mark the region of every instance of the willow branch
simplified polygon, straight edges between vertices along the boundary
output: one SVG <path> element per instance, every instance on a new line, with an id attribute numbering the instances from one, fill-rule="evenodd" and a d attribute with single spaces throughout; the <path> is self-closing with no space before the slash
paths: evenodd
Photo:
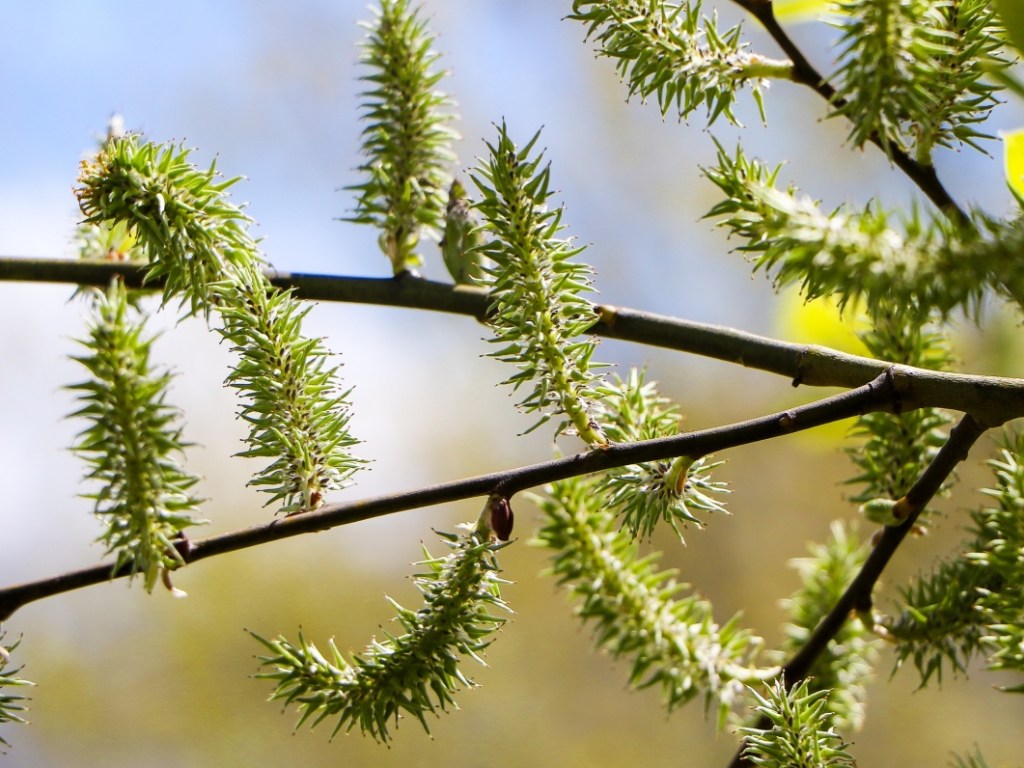
<path id="1" fill-rule="evenodd" d="M 903 502 L 907 517 L 902 524 L 885 528 L 857 575 L 827 615 L 823 618 L 807 641 L 793 657 L 784 665 L 782 673 L 788 687 L 795 685 L 807 677 L 815 661 L 824 651 L 853 613 L 870 614 L 873 605 L 872 596 L 877 581 L 920 515 L 958 464 L 966 459 L 970 450 L 985 431 L 985 426 L 966 414 L 951 431 L 947 440 L 904 497 Z M 744 768 L 753 764 L 742 757 L 742 746 L 729 768 Z M 769 726 L 765 717 L 756 727 L 761 729 Z"/>
<path id="2" fill-rule="evenodd" d="M 613 305 L 595 306 L 599 319 L 589 331 L 600 336 L 690 353 L 784 376 L 797 385 L 853 388 L 865 384 L 892 367 L 891 363 L 817 346 L 790 343 L 718 325 L 705 324 Z M 486 290 L 427 280 L 406 274 L 395 278 L 374 278 L 294 273 L 267 269 L 266 274 L 275 287 L 292 288 L 303 299 L 413 308 L 471 316 L 482 321 L 488 316 L 489 300 Z M 1024 415 L 1024 380 L 946 372 L 899 366 L 901 381 L 913 383 L 913 393 L 906 392 L 905 407 L 933 406 L 968 413 L 990 427 Z M 104 262 L 0 257 L 0 281 L 43 282 L 106 286 L 114 275 L 121 275 L 128 287 L 142 287 L 146 267 Z M 160 284 L 152 282 L 146 285 L 158 290 Z"/>
<path id="3" fill-rule="evenodd" d="M 836 109 L 840 109 L 846 103 L 841 99 L 837 99 L 835 89 L 804 55 L 800 49 L 775 18 L 772 0 L 733 0 L 736 4 L 754 16 L 763 26 L 792 62 L 794 82 L 808 86 Z M 920 163 L 903 150 L 893 147 L 890 151 L 892 162 L 950 219 L 963 224 L 969 223 L 969 217 L 958 205 L 940 181 L 933 165 Z M 879 135 L 875 132 L 868 139 L 881 149 L 882 145 Z"/>
<path id="4" fill-rule="evenodd" d="M 870 412 L 899 410 L 902 402 L 896 377 L 887 372 L 868 384 L 794 409 L 720 427 L 634 443 L 612 445 L 608 447 L 524 467 L 444 483 L 420 489 L 325 506 L 316 511 L 273 520 L 267 523 L 190 542 L 183 542 L 178 550 L 187 563 L 299 535 L 321 531 L 388 514 L 492 494 L 509 498 L 522 490 L 572 477 L 623 466 L 684 456 L 696 458 L 712 453 L 797 432 Z M 10 617 L 17 609 L 33 601 L 129 575 L 130 566 L 116 571 L 108 563 L 0 590 L 0 622 Z"/>
<path id="5" fill-rule="evenodd" d="M 295 288 L 297 296 L 304 299 L 414 308 L 474 316 L 481 320 L 486 317 L 488 306 L 487 293 L 482 290 L 422 279 L 408 273 L 392 278 L 373 278 L 294 273 L 267 268 L 264 272 L 272 284 L 281 288 Z M 163 284 L 160 280 L 144 281 L 149 266 L 106 261 L 36 258 L 0 256 L 0 281 L 71 284 L 106 287 L 114 276 L 121 276 L 127 287 L 160 290 Z"/>

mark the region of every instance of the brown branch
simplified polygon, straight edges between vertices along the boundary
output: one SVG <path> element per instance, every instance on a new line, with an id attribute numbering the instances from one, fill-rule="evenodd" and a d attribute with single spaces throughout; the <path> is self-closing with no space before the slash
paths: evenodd
<path id="1" fill-rule="evenodd" d="M 814 345 L 794 344 L 718 325 L 700 323 L 612 305 L 595 306 L 598 319 L 589 331 L 597 335 L 695 354 L 785 376 L 796 386 L 860 387 L 893 366 L 888 362 L 845 353 Z M 484 321 L 490 304 L 485 290 L 422 279 L 409 275 L 393 278 L 373 278 L 293 273 L 267 269 L 266 274 L 275 286 L 294 289 L 299 298 L 411 308 L 466 315 Z M 972 414 L 979 421 L 991 427 L 1024 415 L 1024 380 L 944 372 L 901 366 L 897 368 L 908 407 L 928 405 Z M 114 275 L 121 275 L 129 287 L 142 287 L 145 266 L 71 260 L 0 257 L 0 280 L 106 286 Z M 158 282 L 148 285 L 158 290 Z"/>
<path id="2" fill-rule="evenodd" d="M 753 15 L 765 28 L 769 34 L 793 63 L 793 81 L 807 86 L 822 97 L 835 110 L 840 110 L 847 102 L 836 97 L 835 89 L 805 56 L 774 16 L 774 10 L 772 0 L 733 0 L 736 4 Z M 889 158 L 949 219 L 965 224 L 970 222 L 969 217 L 958 205 L 940 181 L 933 165 L 920 163 L 904 151 L 897 148 L 890 148 Z M 884 149 L 881 139 L 877 132 L 868 138 L 878 149 Z"/>
<path id="3" fill-rule="evenodd" d="M 270 282 L 280 288 L 294 288 L 297 296 L 304 299 L 405 307 L 474 316 L 481 320 L 487 315 L 488 301 L 486 291 L 421 279 L 406 273 L 399 277 L 373 278 L 294 273 L 267 268 L 265 273 Z M 67 284 L 106 287 L 115 276 L 120 276 L 128 288 L 150 288 L 157 292 L 162 286 L 162 281 L 144 281 L 149 266 L 120 262 L 2 256 L 0 260 L 0 281 Z"/>
<path id="4" fill-rule="evenodd" d="M 730 425 L 629 444 L 619 444 L 568 457 L 410 491 L 326 506 L 316 511 L 275 520 L 271 522 L 189 543 L 178 550 L 187 564 L 218 555 L 303 534 L 316 532 L 387 514 L 491 494 L 509 497 L 525 489 L 564 479 L 628 465 L 683 456 L 697 458 L 714 452 L 773 438 L 870 412 L 899 410 L 901 401 L 895 377 L 887 373 L 861 387 L 783 412 Z M 130 575 L 131 566 L 115 571 L 109 563 L 0 590 L 0 622 L 29 602 Z"/>
<path id="5" fill-rule="evenodd" d="M 859 572 L 827 615 L 821 620 L 808 640 L 784 666 L 781 673 L 790 688 L 808 676 L 814 664 L 853 613 L 871 613 L 873 589 L 882 573 L 924 509 L 959 463 L 966 459 L 969 451 L 986 430 L 985 426 L 966 414 L 951 431 L 946 442 L 901 501 L 907 516 L 902 524 L 885 528 Z M 746 768 L 754 765 L 743 756 L 742 745 L 729 768 Z M 755 727 L 762 729 L 770 725 L 768 718 L 762 718 Z"/>

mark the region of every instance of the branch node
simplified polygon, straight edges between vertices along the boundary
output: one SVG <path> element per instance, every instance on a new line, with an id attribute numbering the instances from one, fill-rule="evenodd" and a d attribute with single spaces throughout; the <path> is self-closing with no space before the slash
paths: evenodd
<path id="1" fill-rule="evenodd" d="M 609 329 L 614 329 L 615 327 L 618 314 L 618 308 L 611 305 L 597 305 L 593 308 L 598 316 L 598 322 L 604 325 Z"/>
<path id="2" fill-rule="evenodd" d="M 796 374 L 792 380 L 791 384 L 793 388 L 797 388 L 802 385 L 804 376 L 804 368 L 809 356 L 809 347 L 805 346 L 798 351 L 796 363 Z"/>

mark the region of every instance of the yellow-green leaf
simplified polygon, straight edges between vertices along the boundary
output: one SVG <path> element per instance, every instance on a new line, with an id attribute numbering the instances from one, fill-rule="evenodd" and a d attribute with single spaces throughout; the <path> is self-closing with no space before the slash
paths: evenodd
<path id="1" fill-rule="evenodd" d="M 772 330 L 773 335 L 791 342 L 818 345 L 857 355 L 865 355 L 867 351 L 856 332 L 866 327 L 866 314 L 862 308 L 849 304 L 844 312 L 840 312 L 834 297 L 822 297 L 810 302 L 806 301 L 797 288 L 791 287 L 783 290 L 778 297 Z M 805 450 L 820 451 L 834 451 L 834 445 L 846 437 L 852 425 L 850 419 L 830 424 L 818 429 L 801 432 L 795 439 Z"/>
<path id="2" fill-rule="evenodd" d="M 1024 200 L 1024 129 L 1000 133 L 1004 143 L 1004 169 L 1008 185 L 1018 200 Z"/>
<path id="3" fill-rule="evenodd" d="M 792 288 L 781 292 L 777 300 L 777 312 L 775 316 L 774 331 L 778 336 L 792 342 L 819 345 L 849 353 L 863 355 L 867 351 L 857 335 L 857 330 L 865 328 L 865 313 L 854 306 L 848 306 L 845 313 L 841 313 L 833 297 L 822 297 L 808 303 L 797 289 Z"/>
<path id="4" fill-rule="evenodd" d="M 774 15 L 779 21 L 796 22 L 803 22 L 816 20 L 826 13 L 836 13 L 840 8 L 831 0 L 775 0 L 773 4 Z"/>

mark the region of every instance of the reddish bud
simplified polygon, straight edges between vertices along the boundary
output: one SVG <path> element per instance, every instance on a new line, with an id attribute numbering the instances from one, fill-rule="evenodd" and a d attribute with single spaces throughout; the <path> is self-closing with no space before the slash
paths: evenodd
<path id="1" fill-rule="evenodd" d="M 490 513 L 490 528 L 498 539 L 502 541 L 508 541 L 512 533 L 514 521 L 514 515 L 510 505 L 508 499 L 502 496 L 492 496 L 489 501 Z"/>

